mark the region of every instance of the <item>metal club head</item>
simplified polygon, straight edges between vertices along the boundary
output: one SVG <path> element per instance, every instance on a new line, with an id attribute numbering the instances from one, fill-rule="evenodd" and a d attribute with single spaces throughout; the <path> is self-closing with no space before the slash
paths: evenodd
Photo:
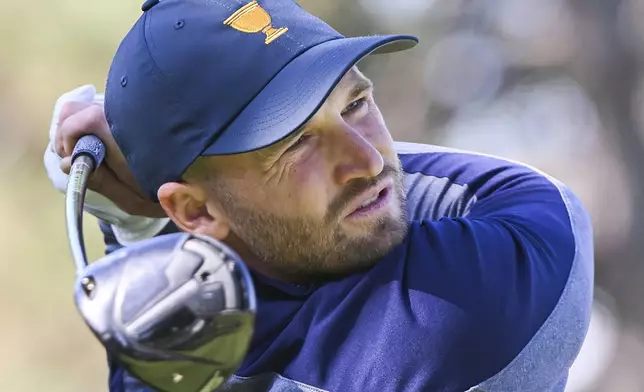
<path id="1" fill-rule="evenodd" d="M 156 237 L 119 250 L 91 264 L 88 263 L 83 237 L 83 219 L 84 203 L 89 177 L 104 161 L 106 149 L 102 141 L 94 135 L 86 135 L 79 139 L 72 155 L 72 166 L 67 187 L 65 217 L 71 252 L 76 268 L 75 300 L 77 308 L 87 325 L 104 346 L 128 372 L 145 384 L 161 392 L 210 392 L 223 384 L 240 365 L 246 354 L 253 333 L 256 309 L 256 298 L 250 274 L 241 260 L 233 251 L 220 242 L 204 237 L 186 234 L 172 234 Z"/>
<path id="2" fill-rule="evenodd" d="M 159 391 L 168 392 L 212 391 L 224 383 L 240 365 L 245 356 L 253 333 L 256 307 L 255 293 L 249 272 L 236 254 L 224 245 L 209 238 L 186 234 L 169 234 L 150 239 L 115 252 L 89 265 L 77 279 L 75 289 L 75 299 L 78 310 L 96 337 L 134 377 Z"/>

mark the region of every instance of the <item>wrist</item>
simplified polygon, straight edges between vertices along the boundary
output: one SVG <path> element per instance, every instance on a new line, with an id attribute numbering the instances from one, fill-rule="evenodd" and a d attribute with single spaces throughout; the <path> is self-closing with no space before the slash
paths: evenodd
<path id="1" fill-rule="evenodd" d="M 114 224 L 111 225 L 112 229 L 117 240 L 120 244 L 125 246 L 154 237 L 157 235 L 163 230 L 170 220 L 169 218 L 152 218 L 137 216 L 131 216 L 128 220 L 118 225 Z"/>

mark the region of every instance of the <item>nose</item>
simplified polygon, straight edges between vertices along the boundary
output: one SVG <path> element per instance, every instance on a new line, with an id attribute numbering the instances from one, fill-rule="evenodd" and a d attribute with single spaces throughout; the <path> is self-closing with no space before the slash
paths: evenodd
<path id="1" fill-rule="evenodd" d="M 374 177 L 380 174 L 384 167 L 384 161 L 383 157 L 374 144 L 358 132 L 348 126 L 338 133 L 337 139 L 332 148 L 337 155 L 337 164 L 334 171 L 336 181 L 340 184 L 345 184 L 355 179 L 368 178 Z"/>

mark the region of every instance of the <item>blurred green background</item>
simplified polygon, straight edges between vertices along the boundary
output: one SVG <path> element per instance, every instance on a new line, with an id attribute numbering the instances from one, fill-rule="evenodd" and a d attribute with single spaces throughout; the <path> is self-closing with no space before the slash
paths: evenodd
<path id="1" fill-rule="evenodd" d="M 532 164 L 568 183 L 586 204 L 595 225 L 597 276 L 597 296 L 591 331 L 571 374 L 568 391 L 644 391 L 644 284 L 644 76 L 644 0 L 318 0 L 299 3 L 346 35 L 385 33 L 410 33 L 421 37 L 421 45 L 406 54 L 368 59 L 360 65 L 376 84 L 376 96 L 395 139 L 440 144 L 500 155 Z M 105 355 L 77 314 L 72 297 L 74 270 L 66 239 L 63 195 L 51 186 L 42 164 L 54 102 L 63 93 L 84 84 L 94 84 L 101 92 L 115 47 L 140 14 L 141 1 L 0 1 L 0 200 L 0 253 L 0 317 L 1 323 L 0 391 L 107 391 Z M 103 254 L 103 243 L 94 218 L 86 215 L 85 230 L 90 259 L 95 260 Z"/>
<path id="2" fill-rule="evenodd" d="M 85 2 L 67 0 L 26 2 L 1 0 L 0 5 L 0 177 L 2 188 L 0 195 L 0 216 L 3 220 L 0 236 L 0 317 L 2 321 L 0 343 L 0 390 L 9 392 L 45 390 L 54 392 L 107 391 L 107 370 L 104 351 L 91 335 L 76 312 L 73 300 L 74 269 L 67 243 L 64 219 L 64 197 L 50 184 L 42 163 L 42 155 L 48 141 L 48 132 L 55 100 L 63 93 L 83 84 L 94 84 L 101 91 L 112 56 L 121 38 L 140 13 L 140 4 L 131 1 Z M 85 223 L 86 241 L 91 261 L 99 258 L 103 252 L 102 240 L 94 218 L 86 214 Z"/>

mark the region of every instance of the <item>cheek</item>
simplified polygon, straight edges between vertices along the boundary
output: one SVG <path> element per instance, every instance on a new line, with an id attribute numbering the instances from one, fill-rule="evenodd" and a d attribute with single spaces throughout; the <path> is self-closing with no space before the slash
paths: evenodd
<path id="1" fill-rule="evenodd" d="M 299 162 L 289 170 L 287 183 L 283 183 L 277 191 L 280 195 L 278 200 L 284 200 L 283 204 L 286 210 L 284 213 L 291 216 L 310 216 L 319 217 L 323 216 L 326 212 L 332 196 L 332 185 L 327 181 L 330 177 L 327 172 L 327 168 L 319 152 L 308 156 Z"/>

